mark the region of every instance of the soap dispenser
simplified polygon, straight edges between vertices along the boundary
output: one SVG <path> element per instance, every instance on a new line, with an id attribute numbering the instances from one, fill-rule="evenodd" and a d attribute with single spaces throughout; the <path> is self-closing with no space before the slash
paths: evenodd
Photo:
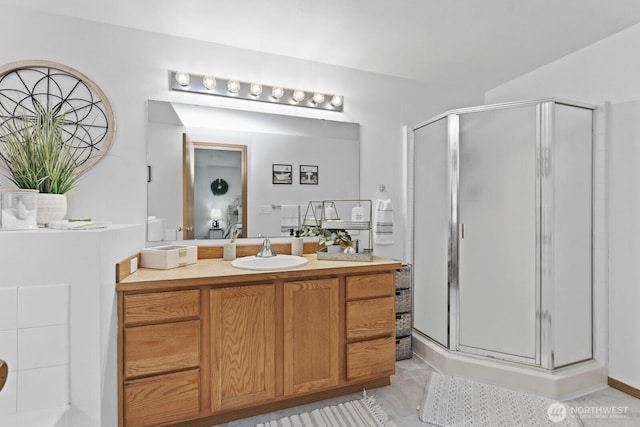
<path id="1" fill-rule="evenodd" d="M 300 235 L 300 231 L 296 229 L 295 233 L 295 237 L 292 237 L 291 242 L 291 254 L 295 256 L 303 256 L 303 239 Z"/>

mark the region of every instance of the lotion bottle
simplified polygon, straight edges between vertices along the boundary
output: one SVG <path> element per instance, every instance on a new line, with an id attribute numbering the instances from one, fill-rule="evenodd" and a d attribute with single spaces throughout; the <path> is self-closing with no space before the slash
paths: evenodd
<path id="1" fill-rule="evenodd" d="M 303 256 L 303 239 L 300 235 L 300 233 L 298 229 L 295 233 L 295 237 L 292 237 L 291 242 L 291 254 L 295 256 Z"/>

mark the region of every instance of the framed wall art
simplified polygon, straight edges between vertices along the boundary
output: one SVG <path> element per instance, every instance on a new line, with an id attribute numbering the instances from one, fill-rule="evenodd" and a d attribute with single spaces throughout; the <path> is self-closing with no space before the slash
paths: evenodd
<path id="1" fill-rule="evenodd" d="M 272 164 L 272 184 L 292 184 L 292 165 L 280 164 Z"/>
<path id="2" fill-rule="evenodd" d="M 319 176 L 318 175 L 318 165 L 300 165 L 300 184 L 308 184 L 317 185 Z"/>

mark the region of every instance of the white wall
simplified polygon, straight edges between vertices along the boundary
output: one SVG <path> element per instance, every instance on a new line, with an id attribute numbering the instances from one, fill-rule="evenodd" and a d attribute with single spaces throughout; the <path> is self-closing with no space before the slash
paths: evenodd
<path id="1" fill-rule="evenodd" d="M 597 104 L 606 101 L 616 103 L 640 99 L 640 56 L 637 51 L 640 41 L 640 23 L 565 57 L 537 69 L 487 92 L 485 98 L 486 103 L 492 103 L 546 97 L 558 97 Z"/>
<path id="2" fill-rule="evenodd" d="M 361 123 L 361 198 L 374 198 L 378 184 L 385 184 L 397 205 L 401 204 L 403 187 L 402 148 L 402 125 L 418 122 L 447 109 L 477 104 L 482 101 L 482 93 L 470 93 L 468 89 L 421 83 L 284 57 L 95 23 L 41 14 L 5 6 L 0 9 L 0 39 L 8 41 L 0 51 L 0 64 L 29 59 L 51 60 L 74 68 L 89 76 L 107 95 L 115 111 L 117 123 L 116 135 L 109 155 L 98 164 L 69 195 L 69 215 L 111 220 L 115 223 L 145 223 L 146 216 L 145 101 L 149 99 L 181 102 L 354 122 Z M 194 73 L 212 73 L 220 76 L 343 94 L 345 98 L 345 110 L 343 114 L 186 93 L 168 91 L 168 70 L 187 70 Z M 398 214 L 395 245 L 379 248 L 378 255 L 403 258 L 404 225 Z"/>
<path id="3" fill-rule="evenodd" d="M 608 341 L 595 349 L 601 360 L 608 360 L 609 376 L 640 389 L 640 335 L 637 330 L 640 319 L 638 312 L 640 271 L 637 267 L 638 249 L 640 245 L 640 218 L 637 214 L 640 185 L 636 173 L 640 160 L 637 148 L 640 117 L 639 103 L 634 101 L 640 99 L 640 56 L 637 51 L 640 44 L 640 25 L 636 25 L 487 92 L 486 103 L 502 102 L 525 98 L 558 97 L 598 104 L 605 102 L 611 103 L 600 123 L 608 123 L 607 129 L 596 126 L 596 138 L 606 136 L 606 145 L 596 152 L 596 264 L 595 268 L 596 342 L 608 333 Z"/>
<path id="4" fill-rule="evenodd" d="M 49 230 L 0 232 L 0 258 L 2 262 L 2 276 L 0 285 L 0 358 L 9 358 L 9 387 L 0 393 L 0 426 L 16 425 L 2 417 L 10 415 L 70 404 L 69 425 L 86 427 L 113 426 L 117 424 L 117 302 L 115 291 L 115 264 L 137 251 L 136 243 L 144 239 L 144 228 L 140 225 L 130 226 L 113 226 L 107 229 L 80 231 Z M 5 298 L 12 298 L 17 310 L 13 311 Z"/>

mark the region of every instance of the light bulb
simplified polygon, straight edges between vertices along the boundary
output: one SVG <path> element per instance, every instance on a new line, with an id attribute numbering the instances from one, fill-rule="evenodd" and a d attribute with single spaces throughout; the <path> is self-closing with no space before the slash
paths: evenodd
<path id="1" fill-rule="evenodd" d="M 341 106 L 343 102 L 343 98 L 341 97 L 342 96 L 334 95 L 331 100 L 330 102 L 332 106 L 337 108 L 337 107 Z"/>
<path id="2" fill-rule="evenodd" d="M 321 104 L 325 99 L 325 95 L 321 93 L 314 93 L 312 99 L 313 103 L 316 104 Z"/>
<path id="3" fill-rule="evenodd" d="M 188 73 L 184 72 L 176 72 L 175 77 L 176 82 L 181 86 L 188 86 L 190 81 L 190 76 Z"/>
<path id="4" fill-rule="evenodd" d="M 305 97 L 306 96 L 304 91 L 300 90 L 294 90 L 293 94 L 292 95 L 292 100 L 297 103 L 301 102 Z"/>
<path id="5" fill-rule="evenodd" d="M 227 84 L 227 89 L 230 93 L 235 94 L 237 94 L 240 90 L 240 82 L 236 80 L 229 80 Z"/>
<path id="6" fill-rule="evenodd" d="M 257 83 L 252 83 L 250 86 L 250 91 L 251 95 L 255 96 L 259 96 L 263 91 L 263 88 L 261 84 Z"/>
<path id="7" fill-rule="evenodd" d="M 272 90 L 271 95 L 274 99 L 278 100 L 283 97 L 284 93 L 284 89 L 281 87 L 273 87 Z"/>
<path id="8" fill-rule="evenodd" d="M 204 76 L 203 79 L 203 85 L 206 89 L 211 90 L 213 90 L 216 86 L 216 81 L 215 77 L 211 76 Z"/>

